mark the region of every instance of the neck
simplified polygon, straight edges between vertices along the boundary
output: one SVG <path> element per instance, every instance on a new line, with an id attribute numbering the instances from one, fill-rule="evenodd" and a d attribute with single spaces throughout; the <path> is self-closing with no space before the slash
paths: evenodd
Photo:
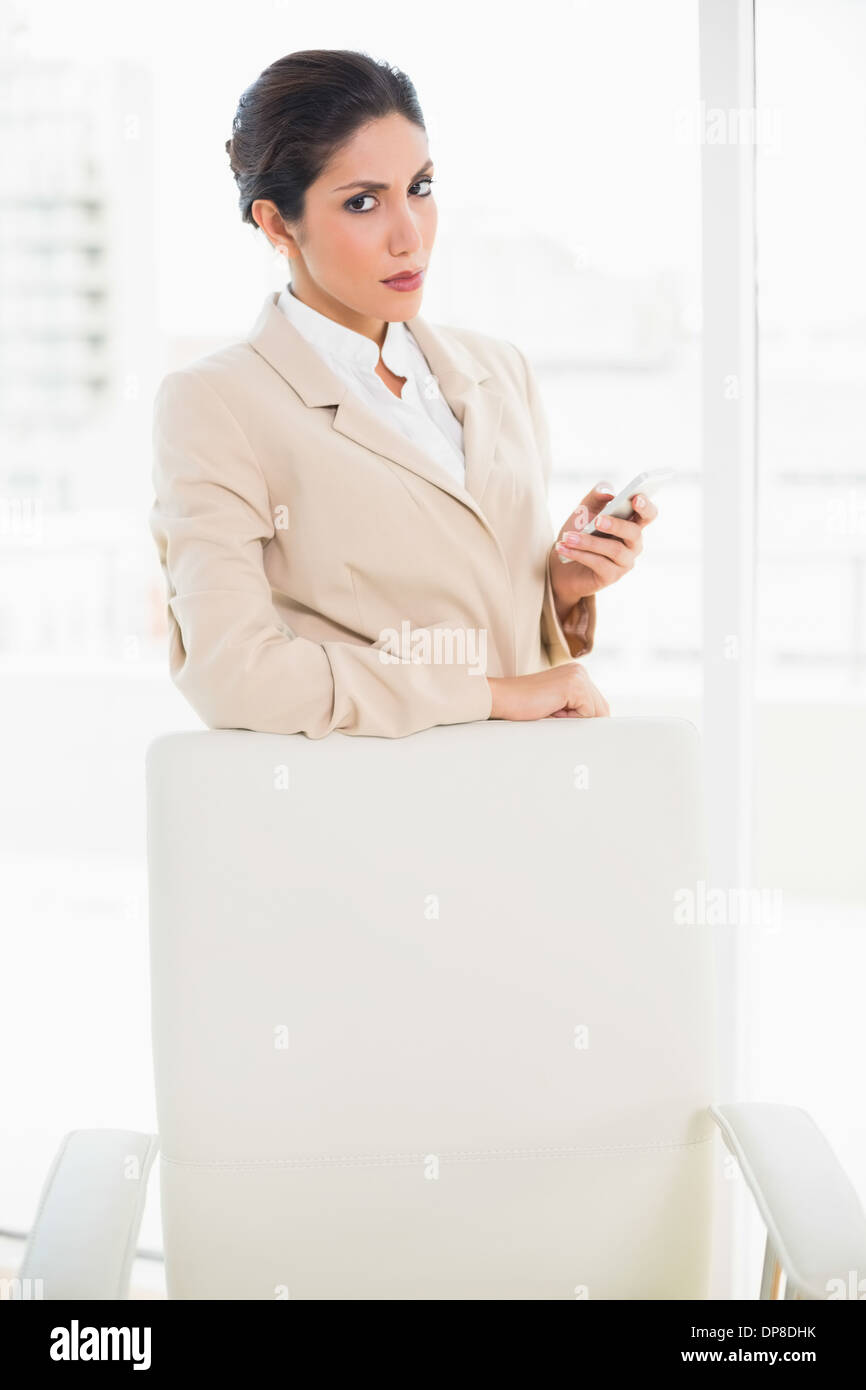
<path id="1" fill-rule="evenodd" d="M 293 280 L 286 286 L 291 294 L 309 307 L 321 313 L 333 321 L 371 339 L 381 351 L 387 333 L 388 321 L 372 319 L 357 313 L 344 304 L 328 295 L 312 282 Z"/>

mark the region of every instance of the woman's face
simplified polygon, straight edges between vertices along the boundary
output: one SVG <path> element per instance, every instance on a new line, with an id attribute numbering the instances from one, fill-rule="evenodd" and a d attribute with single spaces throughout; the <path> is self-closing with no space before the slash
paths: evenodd
<path id="1" fill-rule="evenodd" d="M 419 313 L 424 285 L 404 290 L 393 289 L 382 281 L 403 271 L 427 267 L 435 238 L 438 216 L 431 185 L 433 167 L 424 130 L 400 115 L 393 114 L 364 126 L 339 152 L 307 192 L 303 227 L 292 227 L 281 219 L 272 201 L 258 200 L 253 206 L 262 227 L 276 245 L 285 245 L 293 262 L 292 287 L 306 303 L 351 328 L 380 339 L 383 321 L 403 321 Z"/>

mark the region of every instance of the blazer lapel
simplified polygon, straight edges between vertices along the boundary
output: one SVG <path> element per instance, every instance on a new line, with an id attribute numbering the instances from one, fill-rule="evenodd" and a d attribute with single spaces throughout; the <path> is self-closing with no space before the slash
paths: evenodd
<path id="1" fill-rule="evenodd" d="M 465 487 L 357 395 L 331 369 L 277 306 L 280 291 L 271 291 L 246 339 L 284 378 L 310 407 L 337 406 L 331 427 L 365 447 L 418 474 L 471 508 L 486 525 L 490 525 L 479 506 L 492 464 L 504 403 L 488 372 L 462 343 L 447 339 L 442 331 L 418 315 L 406 322 L 428 362 L 441 392 L 464 428 Z"/>

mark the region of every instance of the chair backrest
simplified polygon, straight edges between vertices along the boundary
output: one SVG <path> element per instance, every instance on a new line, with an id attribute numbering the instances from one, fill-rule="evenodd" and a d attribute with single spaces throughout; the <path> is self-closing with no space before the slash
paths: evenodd
<path id="1" fill-rule="evenodd" d="M 152 1021 L 167 1288 L 169 1298 L 434 1299 L 706 1298 L 709 1281 L 714 1081 L 711 930 L 678 909 L 704 878 L 698 735 L 692 723 L 675 717 L 459 723 L 394 740 L 333 734 L 322 740 L 228 730 L 168 734 L 153 741 L 147 754 Z"/>

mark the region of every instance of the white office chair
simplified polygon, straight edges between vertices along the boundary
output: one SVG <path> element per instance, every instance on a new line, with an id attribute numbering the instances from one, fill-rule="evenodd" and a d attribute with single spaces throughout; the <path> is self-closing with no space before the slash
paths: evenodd
<path id="1" fill-rule="evenodd" d="M 708 1297 L 717 1134 L 737 1156 L 767 1226 L 767 1254 L 758 1296 L 773 1297 L 784 1270 L 788 1297 L 827 1298 L 828 1281 L 866 1268 L 866 1218 L 852 1186 L 805 1111 L 767 1103 L 715 1105 L 712 927 L 679 921 L 674 902 L 705 879 L 697 731 L 679 718 L 475 722 L 436 728 L 402 739 L 284 736 L 209 730 L 158 737 L 147 756 L 152 1016 L 166 1281 L 170 1299 L 702 1299 Z M 124 1298 L 157 1135 L 81 1130 L 66 1138 L 45 1187 L 20 1276 L 41 1279 L 45 1297 Z"/>

